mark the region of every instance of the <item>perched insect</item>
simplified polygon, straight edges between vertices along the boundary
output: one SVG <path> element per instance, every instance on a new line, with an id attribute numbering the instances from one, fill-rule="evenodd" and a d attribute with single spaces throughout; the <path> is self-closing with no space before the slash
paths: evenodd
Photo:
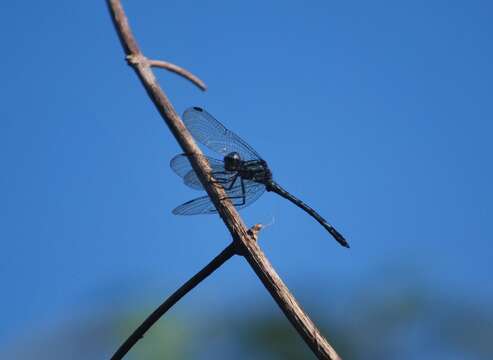
<path id="1" fill-rule="evenodd" d="M 260 197 L 265 190 L 274 192 L 290 201 L 309 214 L 316 220 L 344 247 L 349 247 L 348 243 L 340 233 L 312 208 L 285 190 L 273 181 L 272 174 L 265 160 L 249 145 L 237 135 L 226 128 L 206 111 L 198 107 L 194 107 L 186 110 L 183 115 L 183 120 L 187 128 L 196 140 L 213 151 L 223 156 L 222 160 L 206 157 L 211 167 L 214 179 L 223 186 L 229 198 L 238 209 L 248 206 Z M 184 183 L 191 188 L 203 190 L 203 187 L 197 175 L 193 169 L 186 154 L 179 154 L 172 159 L 170 165 L 174 172 L 183 178 Z M 177 215 L 192 215 L 217 213 L 216 209 L 208 195 L 187 202 L 174 209 L 173 213 Z"/>

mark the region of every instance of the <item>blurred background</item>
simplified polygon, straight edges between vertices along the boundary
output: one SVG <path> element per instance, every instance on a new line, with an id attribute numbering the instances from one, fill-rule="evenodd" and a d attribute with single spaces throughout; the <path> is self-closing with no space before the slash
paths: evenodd
<path id="1" fill-rule="evenodd" d="M 161 69 L 155 72 L 179 113 L 190 106 L 201 105 L 254 146 L 267 159 L 278 182 L 319 211 L 345 235 L 352 248 L 341 248 L 314 220 L 280 197 L 268 193 L 242 213 L 247 224 L 275 222 L 260 234 L 260 244 L 285 282 L 342 357 L 349 359 L 493 359 L 492 265 L 492 129 L 493 33 L 491 1 L 350 2 L 207 2 L 146 0 L 123 3 L 138 41 L 147 57 L 171 61 L 194 72 L 210 86 L 204 94 L 184 80 Z M 169 168 L 169 159 L 181 151 L 125 60 L 104 2 L 4 2 L 0 4 L 1 75 L 0 138 L 0 283 L 0 359 L 103 359 L 108 357 L 151 311 L 230 242 L 227 230 L 217 216 L 177 217 L 170 213 L 174 207 L 201 194 L 186 187 Z M 312 357 L 245 261 L 234 257 L 171 310 L 130 353 L 127 359 L 299 359 Z"/>

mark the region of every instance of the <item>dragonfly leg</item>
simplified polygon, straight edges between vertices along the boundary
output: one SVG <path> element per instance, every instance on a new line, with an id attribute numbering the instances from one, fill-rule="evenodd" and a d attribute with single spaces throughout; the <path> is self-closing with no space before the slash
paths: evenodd
<path id="1" fill-rule="evenodd" d="M 239 175 L 237 172 L 232 178 L 230 183 L 229 186 L 223 188 L 226 190 L 231 190 L 235 183 L 237 178 L 239 177 Z M 242 179 L 241 180 L 242 182 Z"/>
<path id="2" fill-rule="evenodd" d="M 211 183 L 223 184 L 227 184 L 231 181 L 231 177 L 227 178 L 221 178 L 217 179 L 216 176 L 217 175 L 228 175 L 229 173 L 223 171 L 220 171 L 216 172 L 212 172 L 213 177 L 214 177 L 211 181 Z M 236 174 L 234 179 L 232 183 L 235 181 L 238 174 Z"/>
<path id="3" fill-rule="evenodd" d="M 216 182 L 214 183 L 223 185 L 224 184 L 230 184 L 227 186 L 223 186 L 224 190 L 226 190 L 227 191 L 232 189 L 233 187 L 233 186 L 238 178 L 239 174 L 237 173 L 228 179 L 221 179 L 216 181 Z"/>
<path id="4" fill-rule="evenodd" d="M 234 175 L 231 181 L 231 184 L 229 186 L 225 187 L 223 187 L 225 191 L 231 190 L 231 189 L 236 181 L 237 177 L 238 179 L 239 174 L 238 173 Z M 220 198 L 221 201 L 227 198 L 232 198 L 230 197 Z"/>
<path id="5" fill-rule="evenodd" d="M 238 206 L 245 205 L 246 203 L 246 194 L 244 182 L 243 178 L 241 178 L 241 182 L 242 194 L 241 199 L 242 197 L 242 203 L 240 204 L 238 204 Z"/>
<path id="6" fill-rule="evenodd" d="M 241 199 L 241 202 L 239 203 L 234 202 L 236 201 L 232 201 L 234 206 L 242 206 L 246 204 L 246 198 L 245 187 L 243 178 L 240 178 L 240 180 L 242 191 L 242 195 L 238 196 L 228 197 L 230 200 Z"/>

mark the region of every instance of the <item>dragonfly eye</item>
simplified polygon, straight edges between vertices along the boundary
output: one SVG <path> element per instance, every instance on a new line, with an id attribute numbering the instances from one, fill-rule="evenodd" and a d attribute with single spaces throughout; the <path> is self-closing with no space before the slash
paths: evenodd
<path id="1" fill-rule="evenodd" d="M 224 157 L 225 169 L 229 171 L 233 171 L 237 170 L 240 167 L 241 163 L 241 158 L 238 152 L 232 152 L 230 153 Z"/>

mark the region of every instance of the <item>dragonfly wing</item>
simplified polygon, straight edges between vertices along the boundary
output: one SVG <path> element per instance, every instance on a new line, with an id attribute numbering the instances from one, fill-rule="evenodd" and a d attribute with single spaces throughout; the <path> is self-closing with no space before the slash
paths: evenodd
<path id="1" fill-rule="evenodd" d="M 170 162 L 170 166 L 175 173 L 179 176 L 183 178 L 189 171 L 193 170 L 189 158 L 186 154 L 179 154 L 172 158 Z M 202 155 L 209 163 L 212 168 L 218 170 L 224 170 L 224 161 L 216 159 L 203 155 Z"/>
<path id="2" fill-rule="evenodd" d="M 191 215 L 208 214 L 212 214 L 217 212 L 216 208 L 208 196 L 200 197 L 187 202 L 175 208 L 172 213 L 176 215 Z"/>
<path id="3" fill-rule="evenodd" d="M 212 150 L 224 156 L 232 152 L 238 152 L 243 160 L 252 160 L 261 159 L 261 157 L 253 148 L 237 135 L 226 128 L 208 112 L 198 107 L 193 107 L 186 110 L 183 115 L 183 120 L 186 126 L 195 139 Z"/>
<path id="4" fill-rule="evenodd" d="M 244 185 L 242 187 L 240 177 L 235 181 L 235 185 L 230 190 L 226 190 L 226 193 L 237 209 L 241 209 L 248 206 L 259 198 L 265 192 L 265 185 L 246 180 L 243 181 Z M 190 215 L 211 214 L 218 213 L 214 205 L 208 196 L 203 196 L 184 203 L 173 210 L 173 214 L 178 215 Z"/>
<path id="5" fill-rule="evenodd" d="M 175 173 L 179 176 L 182 177 L 185 184 L 190 187 L 197 190 L 204 190 L 203 186 L 194 170 L 193 169 L 187 155 L 183 154 L 178 154 L 170 162 L 170 166 Z M 233 178 L 236 173 L 227 171 L 225 170 L 223 161 L 215 159 L 210 157 L 204 156 L 207 160 L 212 170 L 212 174 L 216 180 L 226 187 L 229 187 Z"/>

